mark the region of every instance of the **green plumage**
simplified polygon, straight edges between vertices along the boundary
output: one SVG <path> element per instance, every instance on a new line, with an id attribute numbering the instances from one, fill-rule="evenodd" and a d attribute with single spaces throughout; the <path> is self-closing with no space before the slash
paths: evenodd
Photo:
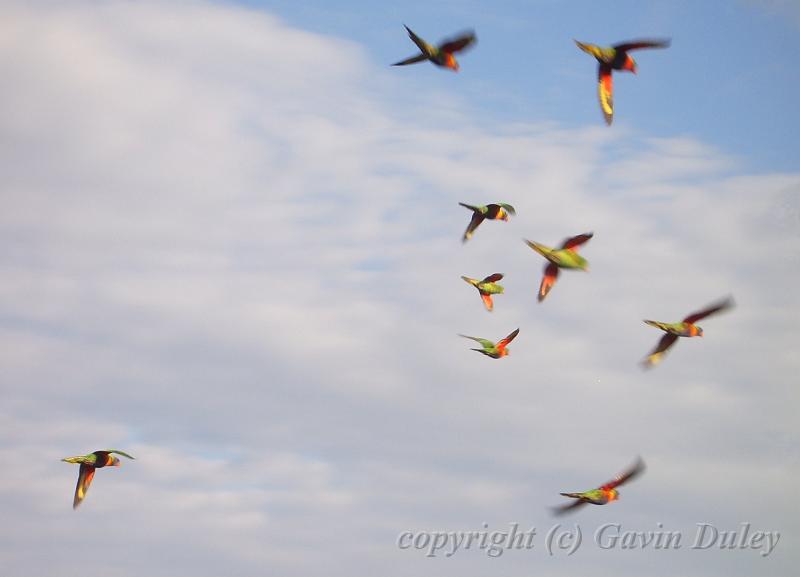
<path id="1" fill-rule="evenodd" d="M 575 251 L 571 249 L 562 248 L 558 249 L 551 248 L 541 244 L 531 241 L 525 240 L 526 244 L 554 264 L 560 268 L 573 269 L 588 270 L 588 261 Z"/>

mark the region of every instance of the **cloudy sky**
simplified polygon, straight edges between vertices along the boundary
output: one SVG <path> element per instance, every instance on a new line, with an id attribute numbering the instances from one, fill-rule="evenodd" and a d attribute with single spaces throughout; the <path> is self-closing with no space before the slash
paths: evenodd
<path id="1" fill-rule="evenodd" d="M 800 505 L 793 499 L 800 470 L 797 375 L 800 370 L 800 175 L 797 47 L 800 9 L 791 1 L 568 3 L 552 1 L 379 2 L 269 2 L 3 2 L 0 23 L 0 195 L 0 340 L 0 460 L 0 565 L 3 575 L 22 577 L 97 575 L 123 577 L 457 575 L 788 576 L 797 572 Z M 671 49 L 638 53 L 639 74 L 616 76 L 616 123 L 607 129 L 596 101 L 596 66 L 571 41 L 610 42 L 644 36 L 673 38 Z M 533 549 L 491 557 L 477 549 L 446 557 L 396 546 L 400 532 L 504 530 L 512 523 L 538 528 Z M 644 373 L 637 364 L 661 336 L 643 318 L 674 321 L 730 293 L 737 309 L 704 322 L 705 338 L 680 341 L 661 366 Z M 596 234 L 584 250 L 591 272 L 565 272 L 544 304 L 535 301 L 543 260 L 522 243 L 523 236 L 549 245 L 586 230 Z M 474 27 L 480 40 L 456 74 L 430 66 L 388 67 L 413 53 L 403 22 L 431 41 Z M 586 490 L 610 479 L 641 454 L 648 472 L 623 489 L 620 502 L 554 519 L 560 491 Z M 690 550 L 698 523 L 781 533 L 776 550 Z M 605 522 L 633 531 L 673 530 L 686 534 L 681 550 L 600 550 L 591 537 Z M 77 467 L 59 459 L 113 446 L 137 456 L 118 469 L 99 470 L 84 505 L 71 509 Z M 466 246 L 459 241 L 470 215 L 456 203 L 511 202 L 519 215 L 508 223 L 486 222 Z M 581 526 L 585 544 L 571 557 L 544 550 L 544 534 L 557 522 Z M 478 277 L 503 271 L 506 290 L 490 315 L 459 275 Z M 460 332 L 497 340 L 519 326 L 510 357 L 495 361 L 472 352 Z"/>

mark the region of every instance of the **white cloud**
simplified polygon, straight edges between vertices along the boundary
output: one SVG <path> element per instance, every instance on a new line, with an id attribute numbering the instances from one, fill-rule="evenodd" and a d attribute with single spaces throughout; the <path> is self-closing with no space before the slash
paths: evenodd
<path id="1" fill-rule="evenodd" d="M 517 521 L 547 526 L 559 493 L 605 481 L 641 452 L 651 467 L 611 510 L 594 508 L 578 519 L 590 525 L 610 520 L 632 524 L 758 521 L 763 529 L 799 530 L 784 499 L 796 474 L 796 339 L 799 174 L 743 175 L 723 152 L 690 138 L 658 139 L 598 127 L 570 130 L 549 126 L 488 126 L 473 122 L 464 103 L 417 100 L 422 88 L 377 68 L 354 43 L 302 32 L 257 11 L 195 3 L 115 2 L 47 6 L 12 5 L 0 25 L 2 186 L 0 316 L 3 406 L 0 458 L 15 465 L 3 480 L 3 557 L 12 575 L 85 574 L 74 560 L 105 552 L 96 573 L 105 575 L 372 574 L 388 563 L 402 576 L 430 569 L 429 559 L 395 549 L 396 534 L 405 529 L 471 529 Z M 640 319 L 675 320 L 729 292 L 740 307 L 704 323 L 707 337 L 680 342 L 659 369 L 643 374 L 636 365 L 660 336 Z M 521 243 L 521 236 L 549 244 L 590 229 L 597 235 L 584 249 L 591 273 L 564 273 L 545 304 L 534 302 L 543 260 Z M 69 505 L 77 471 L 57 459 L 106 445 L 132 450 L 138 460 L 98 474 L 85 504 L 74 515 Z M 508 223 L 485 222 L 466 246 L 458 242 L 469 217 L 459 202 L 512 201 L 520 215 Z M 488 568 L 519 569 L 545 556 L 539 550 L 494 561 L 467 555 L 435 568 L 449 574 L 483 574 Z M 588 553 L 561 563 L 572 574 L 606 561 L 622 576 L 652 569 L 652 557 Z M 507 291 L 488 315 L 459 274 L 478 275 L 505 271 Z M 498 338 L 520 326 L 511 356 L 496 363 L 472 352 L 456 332 Z M 698 557 L 681 556 L 661 570 L 691 575 Z M 707 552 L 708 574 L 725 574 L 729 556 Z M 780 545 L 770 562 L 788 568 L 793 552 Z M 761 565 L 756 553 L 741 564 L 751 574 Z M 407 98 L 413 102 L 398 113 L 393 105 Z"/>

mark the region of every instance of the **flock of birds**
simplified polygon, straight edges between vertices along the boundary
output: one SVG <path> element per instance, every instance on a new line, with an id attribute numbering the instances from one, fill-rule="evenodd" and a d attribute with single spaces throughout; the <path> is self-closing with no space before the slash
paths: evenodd
<path id="1" fill-rule="evenodd" d="M 581 50 L 595 57 L 598 62 L 598 95 L 601 109 L 607 125 L 611 125 L 614 115 L 612 70 L 636 72 L 637 66 L 629 51 L 647 48 L 667 48 L 670 44 L 670 40 L 637 40 L 605 47 L 574 41 Z M 537 297 L 540 303 L 545 299 L 555 284 L 561 269 L 574 269 L 588 271 L 588 262 L 577 250 L 594 236 L 591 232 L 567 238 L 557 249 L 539 243 L 523 239 L 527 245 L 547 260 Z M 645 368 L 653 367 L 661 361 L 669 348 L 681 337 L 703 337 L 703 329 L 696 325 L 697 321 L 732 307 L 734 301 L 729 297 L 685 317 L 681 322 L 670 323 L 648 320 L 644 322 L 665 332 L 655 348 L 647 356 L 642 363 Z M 474 32 L 468 32 L 442 42 L 436 46 L 427 43 L 406 26 L 409 36 L 419 49 L 419 53 L 394 64 L 400 66 L 429 61 L 438 66 L 458 71 L 460 66 L 454 55 L 475 44 L 477 40 Z M 604 505 L 620 498 L 617 487 L 641 474 L 645 469 L 644 461 L 639 456 L 633 465 L 613 479 L 597 488 L 582 492 L 565 492 L 560 495 L 574 500 L 553 510 L 558 514 L 568 512 L 587 504 Z M 61 459 L 66 462 L 81 465 L 73 501 L 73 508 L 77 508 L 83 500 L 98 468 L 121 466 L 116 454 L 134 460 L 130 454 L 114 449 L 105 449 L 82 455 Z M 497 203 L 480 206 L 458 203 L 473 213 L 462 239 L 463 243 L 472 238 L 475 231 L 484 220 L 507 221 L 517 213 L 511 204 Z M 503 294 L 505 288 L 498 284 L 504 274 L 494 273 L 481 280 L 464 276 L 460 277 L 478 290 L 486 310 L 491 312 L 494 308 L 493 295 Z M 465 335 L 459 335 L 476 342 L 482 347 L 471 349 L 492 358 L 499 359 L 509 354 L 508 346 L 521 331 L 517 329 L 496 343 L 487 339 Z"/>

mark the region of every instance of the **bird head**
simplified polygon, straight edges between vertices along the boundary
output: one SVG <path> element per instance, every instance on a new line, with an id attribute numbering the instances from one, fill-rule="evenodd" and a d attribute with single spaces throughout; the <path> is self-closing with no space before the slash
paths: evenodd
<path id="1" fill-rule="evenodd" d="M 444 56 L 445 58 L 444 63 L 445 67 L 449 68 L 455 72 L 458 72 L 459 68 L 459 64 L 452 53 L 447 52 Z"/>
<path id="2" fill-rule="evenodd" d="M 697 336 L 702 337 L 703 337 L 703 329 L 700 327 L 696 327 L 697 331 Z"/>
<path id="3" fill-rule="evenodd" d="M 608 493 L 608 498 L 609 502 L 617 500 L 619 500 L 620 497 L 618 491 L 615 489 L 611 489 Z"/>
<path id="4" fill-rule="evenodd" d="M 637 65 L 634 59 L 630 55 L 626 55 L 626 59 L 623 65 L 623 70 L 627 70 L 635 74 L 637 73 Z"/>
<path id="5" fill-rule="evenodd" d="M 120 459 L 114 456 L 112 456 L 112 460 L 110 464 L 110 466 L 112 466 L 116 467 L 121 466 Z"/>
<path id="6" fill-rule="evenodd" d="M 504 221 L 509 221 L 510 216 L 508 212 L 502 209 L 501 210 L 500 219 Z"/>
<path id="7" fill-rule="evenodd" d="M 510 351 L 506 348 L 504 348 L 500 353 L 501 357 L 508 356 L 510 353 Z"/>

